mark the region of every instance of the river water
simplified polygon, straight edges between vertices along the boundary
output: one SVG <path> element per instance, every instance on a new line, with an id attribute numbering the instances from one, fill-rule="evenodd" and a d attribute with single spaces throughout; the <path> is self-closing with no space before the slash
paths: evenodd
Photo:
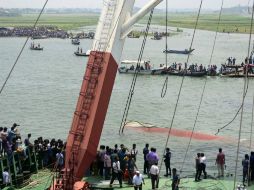
<path id="1" fill-rule="evenodd" d="M 21 125 L 20 129 L 23 136 L 31 132 L 33 138 L 41 136 L 51 138 L 59 138 L 66 139 L 72 120 L 82 79 L 87 61 L 86 57 L 76 57 L 73 53 L 77 47 L 71 44 L 70 39 L 46 39 L 38 41 L 44 49 L 43 51 L 31 51 L 27 45 L 9 80 L 5 89 L 0 96 L 0 125 L 9 127 L 15 122 Z M 170 125 L 182 77 L 169 76 L 167 93 L 164 99 L 160 97 L 163 84 L 167 76 L 138 76 L 135 91 L 129 113 L 128 120 L 143 122 L 152 124 L 165 129 Z M 218 129 L 230 121 L 234 116 L 241 104 L 244 79 L 232 78 L 208 77 L 206 88 L 195 131 L 212 135 L 216 133 Z M 100 143 L 111 146 L 122 143 L 131 148 L 132 143 L 136 143 L 139 150 L 138 165 L 142 168 L 142 150 L 146 142 L 157 148 L 158 154 L 162 156 L 165 145 L 167 134 L 149 133 L 143 133 L 126 127 L 123 137 L 118 135 L 118 131 L 133 75 L 117 74 Z M 208 160 L 208 170 L 212 176 L 216 171 L 214 163 L 218 148 L 222 147 L 226 155 L 227 173 L 234 173 L 240 120 L 240 113 L 233 123 L 218 135 L 226 140 L 208 141 L 192 140 L 183 169 L 186 173 L 194 171 L 194 158 L 197 152 L 204 152 Z M 184 83 L 174 121 L 173 128 L 187 130 L 192 129 L 196 115 L 205 78 L 193 78 L 185 77 Z M 218 66 L 226 61 L 227 57 L 235 57 L 237 63 L 241 63 L 247 54 L 249 36 L 245 34 L 223 34 L 218 35 L 212 63 Z M 4 82 L 26 38 L 0 38 L 0 85 Z M 194 51 L 190 58 L 189 63 L 208 65 L 215 32 L 197 31 L 193 45 Z M 245 153 L 249 153 L 249 143 L 251 127 L 251 119 L 254 79 L 250 79 L 248 91 L 245 101 L 239 159 L 243 158 Z M 149 59 L 154 66 L 165 63 L 165 56 L 162 52 L 165 46 L 165 40 L 156 41 L 148 39 L 144 52 L 144 59 Z M 168 145 L 172 151 L 172 167 L 181 168 L 189 138 L 183 138 L 170 136 Z M 188 48 L 191 41 L 192 31 L 187 29 L 181 34 L 168 38 L 169 49 L 183 49 Z M 126 39 L 122 59 L 137 59 L 143 38 L 138 39 Z M 187 55 L 169 55 L 169 63 L 176 62 L 185 63 Z M 80 46 L 85 51 L 90 48 L 92 41 L 83 39 Z M 241 175 L 241 165 L 239 161 L 237 175 Z"/>

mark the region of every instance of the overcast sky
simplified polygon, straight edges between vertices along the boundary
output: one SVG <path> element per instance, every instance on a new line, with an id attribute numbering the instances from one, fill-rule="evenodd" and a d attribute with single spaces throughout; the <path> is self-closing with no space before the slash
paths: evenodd
<path id="1" fill-rule="evenodd" d="M 101 8 L 102 2 L 104 0 L 49 0 L 48 5 L 47 3 L 47 8 Z M 42 8 L 43 4 L 44 4 L 45 0 L 0 0 L 0 7 L 7 8 Z M 168 0 L 169 4 L 169 8 L 174 9 L 199 8 L 200 0 Z M 239 5 L 246 6 L 247 6 L 249 2 L 252 3 L 252 0 L 224 0 L 224 7 L 230 7 Z M 203 3 L 203 8 L 208 9 L 220 9 L 221 1 L 222 0 L 204 0 Z M 140 7 L 150 0 L 136 0 L 136 6 Z M 165 0 L 157 7 L 161 8 L 165 7 Z"/>

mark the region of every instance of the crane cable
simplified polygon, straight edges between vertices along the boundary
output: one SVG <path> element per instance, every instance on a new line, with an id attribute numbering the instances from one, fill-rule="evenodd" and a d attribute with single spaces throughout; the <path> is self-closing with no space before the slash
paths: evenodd
<path id="1" fill-rule="evenodd" d="M 189 149 L 192 139 L 196 125 L 198 119 L 199 113 L 203 99 L 206 86 L 207 82 L 207 77 L 206 77 L 203 87 L 203 88 L 199 104 L 197 112 L 194 123 L 191 133 L 191 136 L 190 136 L 187 148 L 185 152 L 184 158 L 182 164 L 180 171 L 181 172 L 184 166 Z M 215 35 L 214 40 L 214 41 L 211 54 L 209 61 L 209 65 L 211 65 L 214 51 L 216 43 L 217 37 L 219 26 L 221 20 L 221 16 L 223 7 L 224 0 L 222 0 L 221 3 L 221 7 L 220 9 L 218 21 Z"/>
<path id="2" fill-rule="evenodd" d="M 0 96 L 5 87 L 15 67 L 21 55 L 22 54 L 25 47 L 30 37 L 28 35 L 27 38 L 20 51 L 13 65 L 6 78 L 0 90 Z M 46 0 L 43 6 L 43 7 L 40 12 L 32 28 L 35 29 L 36 26 L 46 6 L 48 2 L 48 0 Z"/>
<path id="3" fill-rule="evenodd" d="M 168 0 L 166 0 L 166 26 L 165 31 L 166 29 L 165 45 L 165 60 L 166 70 L 167 70 L 168 54 L 167 55 L 168 45 Z M 161 98 L 164 98 L 166 94 L 168 85 L 168 77 L 167 75 L 163 85 L 161 92 Z"/>
<path id="4" fill-rule="evenodd" d="M 134 95 L 135 86 L 139 71 L 139 69 L 143 54 L 147 38 L 150 27 L 151 22 L 153 14 L 154 8 L 153 8 L 150 13 L 150 14 L 146 28 L 145 35 L 144 33 L 144 38 L 142 44 L 138 59 L 137 65 L 135 71 L 132 81 L 131 85 L 127 99 L 124 111 L 124 115 L 123 113 L 121 124 L 119 128 L 119 134 L 120 136 L 123 132 L 126 124 L 126 122 L 128 115 L 129 110 L 133 95 Z"/>
<path id="5" fill-rule="evenodd" d="M 171 131 L 174 121 L 174 117 L 175 119 L 176 112 L 178 105 L 182 89 L 184 81 L 185 75 L 185 73 L 182 77 L 181 83 L 179 88 L 179 92 L 178 93 L 176 102 L 173 114 L 170 125 L 168 132 L 168 133 L 164 149 L 163 154 L 164 156 L 169 140 Z M 200 4 L 197 17 L 196 19 L 195 26 L 191 42 L 189 50 L 190 48 L 191 50 L 193 43 L 197 27 L 198 21 L 199 19 L 202 6 L 203 0 L 201 0 L 200 3 Z M 162 165 L 162 160 L 161 160 L 159 170 L 160 173 Z M 190 55 L 189 53 L 187 59 L 186 63 L 187 62 L 188 63 Z"/>
<path id="6" fill-rule="evenodd" d="M 242 102 L 239 108 L 233 118 L 225 125 L 218 129 L 217 128 L 217 132 L 213 135 L 217 135 L 222 131 L 220 130 L 224 129 L 232 123 L 236 118 L 240 112 L 243 105 Z M 248 79 L 247 84 L 247 86 L 245 91 L 245 95 L 243 96 L 246 96 L 248 91 L 249 81 Z"/>
<path id="7" fill-rule="evenodd" d="M 246 95 L 246 90 L 248 86 L 248 70 L 249 66 L 248 61 L 244 68 L 245 70 L 244 85 L 242 101 L 240 123 L 238 135 L 237 151 L 236 156 L 235 174 L 234 177 L 234 190 L 236 186 L 236 179 L 238 163 L 240 147 L 240 143 L 242 128 L 243 115 L 244 107 L 244 103 Z M 253 26 L 254 10 L 254 2 L 253 0 L 252 13 L 251 22 L 249 38 L 248 51 L 247 58 L 251 57 L 250 56 L 250 49 L 252 33 Z"/>

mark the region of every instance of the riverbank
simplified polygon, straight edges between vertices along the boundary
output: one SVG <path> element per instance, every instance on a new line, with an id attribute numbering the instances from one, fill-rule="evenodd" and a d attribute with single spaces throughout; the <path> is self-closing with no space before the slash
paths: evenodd
<path id="1" fill-rule="evenodd" d="M 57 27 L 63 30 L 70 30 L 77 29 L 83 26 L 89 26 L 96 25 L 98 21 L 99 17 L 99 13 L 86 13 L 82 14 L 78 13 L 79 14 L 43 14 L 38 22 L 38 26 L 43 25 L 49 25 Z M 250 24 L 251 20 L 250 15 L 230 14 L 222 14 L 219 28 L 219 32 L 232 33 L 249 33 Z M 197 15 L 196 13 L 169 13 L 169 18 L 168 25 L 173 27 L 188 28 L 194 28 Z M 13 27 L 28 26 L 32 26 L 35 21 L 38 14 L 24 14 L 20 16 L 6 17 L 0 17 L 0 27 Z M 219 14 L 217 13 L 212 13 L 208 14 L 201 14 L 198 24 L 197 28 L 203 30 L 216 31 Z M 165 25 L 165 17 L 164 13 L 156 13 L 153 15 L 152 24 L 155 25 Z M 146 17 L 139 22 L 141 24 L 146 24 L 148 18 Z"/>

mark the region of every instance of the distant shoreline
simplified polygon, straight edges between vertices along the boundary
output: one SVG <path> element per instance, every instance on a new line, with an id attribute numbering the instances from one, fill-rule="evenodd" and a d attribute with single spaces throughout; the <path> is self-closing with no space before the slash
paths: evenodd
<path id="1" fill-rule="evenodd" d="M 85 13 L 83 14 L 43 14 L 39 21 L 38 26 L 51 26 L 56 27 L 65 31 L 78 30 L 80 27 L 97 25 L 99 14 L 94 14 Z M 251 20 L 248 15 L 232 14 L 224 14 L 221 19 L 220 24 L 218 28 L 218 32 L 225 33 L 250 34 L 250 24 Z M 197 15 L 194 13 L 170 13 L 169 16 L 168 26 L 171 27 L 181 28 L 192 29 L 194 28 Z M 35 18 L 39 15 L 35 14 L 23 14 L 22 16 L 6 17 L 0 17 L 0 27 L 28 27 L 33 25 Z M 201 14 L 197 27 L 198 30 L 217 31 L 218 14 L 213 13 L 211 14 Z M 152 21 L 152 25 L 156 25 L 165 26 L 165 14 L 154 14 Z M 146 24 L 148 16 L 144 17 L 138 24 Z"/>

